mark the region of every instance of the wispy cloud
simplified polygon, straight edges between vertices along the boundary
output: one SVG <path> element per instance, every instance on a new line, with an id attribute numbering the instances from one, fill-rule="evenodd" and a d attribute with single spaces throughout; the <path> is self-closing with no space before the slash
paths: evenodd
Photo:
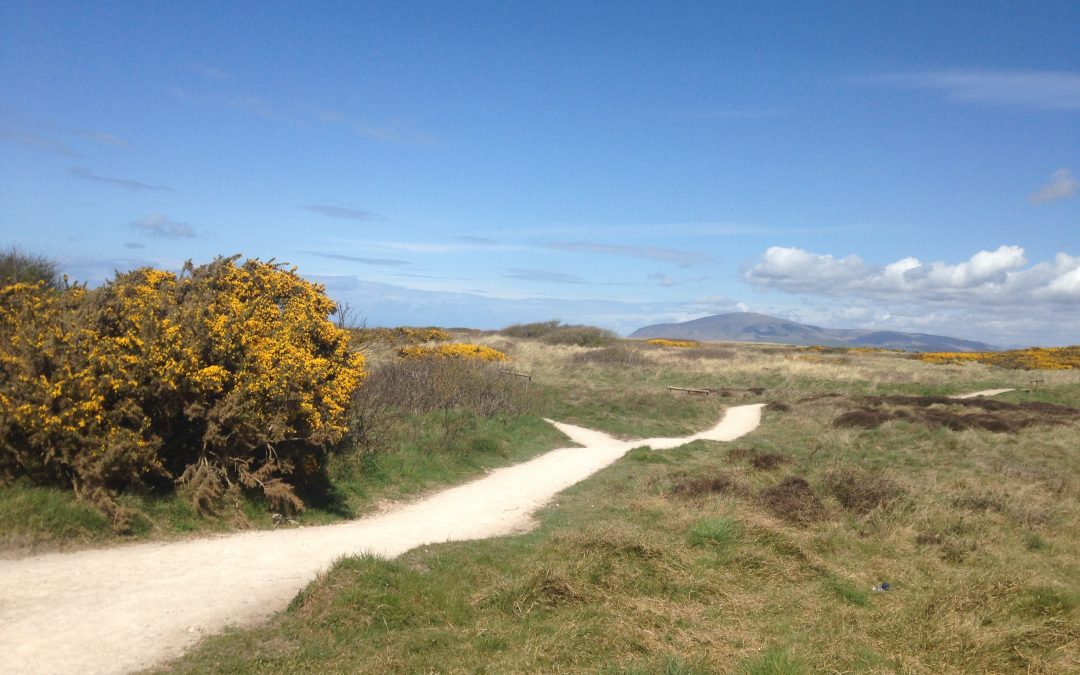
<path id="1" fill-rule="evenodd" d="M 418 130 L 403 120 L 374 120 L 333 110 L 322 110 L 312 107 L 283 104 L 252 93 L 208 93 L 174 85 L 168 88 L 167 93 L 176 100 L 191 106 L 224 108 L 270 120 L 288 124 L 300 129 L 309 129 L 316 125 L 337 127 L 354 135 L 375 141 L 411 145 L 426 145 L 439 142 L 434 136 Z"/>
<path id="2" fill-rule="evenodd" d="M 157 213 L 132 222 L 127 226 L 156 237 L 171 239 L 195 238 L 195 234 L 191 225 L 185 222 L 173 221 L 163 214 Z"/>
<path id="3" fill-rule="evenodd" d="M 479 251 L 530 251 L 536 248 L 529 246 L 503 243 L 487 240 L 481 241 L 463 239 L 459 237 L 455 237 L 458 243 L 432 242 L 409 242 L 378 240 L 335 240 L 342 244 L 362 246 L 370 249 L 400 251 L 429 254 L 444 254 Z"/>
<path id="4" fill-rule="evenodd" d="M 678 282 L 667 274 L 657 272 L 659 273 L 652 273 L 647 275 L 647 279 L 662 287 L 674 287 Z"/>
<path id="5" fill-rule="evenodd" d="M 224 81 L 233 79 L 233 75 L 229 72 L 220 68 L 204 64 L 196 64 L 189 65 L 189 69 L 200 77 L 209 81 Z"/>
<path id="6" fill-rule="evenodd" d="M 104 145 L 122 148 L 128 148 L 131 144 L 127 140 L 110 133 L 98 130 L 78 128 L 68 130 L 72 133 L 86 140 L 100 145 Z"/>
<path id="7" fill-rule="evenodd" d="M 1049 110 L 1080 110 L 1080 73 L 1056 71 L 1029 71 L 941 70 L 909 73 L 885 74 L 854 78 L 853 83 L 860 84 L 940 91 L 953 101 L 963 103 L 1020 107 Z"/>
<path id="8" fill-rule="evenodd" d="M 137 242 L 126 242 L 124 245 L 125 248 L 132 249 L 144 249 L 145 245 L 141 243 Z"/>
<path id="9" fill-rule="evenodd" d="M 80 153 L 64 142 L 42 136 L 32 132 L 17 129 L 5 128 L 0 128 L 0 139 L 66 157 L 79 157 Z"/>
<path id="10" fill-rule="evenodd" d="M 1038 191 L 1030 196 L 1028 200 L 1035 204 L 1041 204 L 1068 198 L 1075 196 L 1080 192 L 1080 183 L 1067 168 L 1060 168 L 1052 174 L 1049 182 Z"/>
<path id="11" fill-rule="evenodd" d="M 323 258 L 377 266 L 388 266 L 393 267 L 408 266 L 413 264 L 407 261 L 395 259 L 373 258 L 361 257 L 342 254 L 325 253 L 314 251 L 304 251 L 304 253 Z"/>
<path id="12" fill-rule="evenodd" d="M 104 176 L 93 173 L 89 168 L 82 166 L 76 166 L 69 169 L 69 174 L 74 177 L 89 181 L 112 185 L 135 191 L 165 191 L 172 192 L 173 190 L 168 186 L 149 184 L 138 181 L 127 179 Z"/>
<path id="13" fill-rule="evenodd" d="M 342 127 L 357 135 L 373 140 L 396 143 L 424 145 L 435 143 L 436 139 L 432 136 L 409 127 L 406 123 L 398 120 L 374 121 L 353 116 L 331 110 L 323 110 L 314 114 L 314 119 L 324 124 Z"/>
<path id="14" fill-rule="evenodd" d="M 583 284 L 587 282 L 578 275 L 547 270 L 537 269 L 510 268 L 504 276 L 509 278 L 528 281 L 549 283 L 572 284 Z"/>
<path id="15" fill-rule="evenodd" d="M 670 249 L 652 246 L 637 246 L 617 244 L 609 244 L 586 241 L 574 242 L 552 242 L 542 245 L 546 248 L 572 252 L 595 253 L 638 258 L 675 263 L 683 267 L 689 267 L 696 264 L 711 262 L 714 258 L 698 252 Z"/>
<path id="16" fill-rule="evenodd" d="M 774 108 L 721 108 L 721 109 L 686 111 L 670 113 L 666 116 L 676 119 L 695 121 L 729 121 L 766 119 L 780 117 L 788 113 L 784 109 Z"/>
<path id="17" fill-rule="evenodd" d="M 370 211 L 345 207 L 329 205 L 305 205 L 300 208 L 335 218 L 351 220 L 363 222 L 372 222 L 382 220 L 381 216 Z"/>

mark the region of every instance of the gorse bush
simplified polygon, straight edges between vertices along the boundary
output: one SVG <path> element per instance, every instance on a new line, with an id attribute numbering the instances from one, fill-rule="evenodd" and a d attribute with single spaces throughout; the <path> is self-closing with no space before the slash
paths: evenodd
<path id="1" fill-rule="evenodd" d="M 691 349 L 701 347 L 701 343 L 694 340 L 678 340 L 663 338 L 648 339 L 646 344 L 658 346 Z"/>
<path id="2" fill-rule="evenodd" d="M 301 509 L 295 488 L 319 477 L 326 449 L 346 432 L 346 407 L 364 375 L 362 357 L 348 350 L 349 334 L 327 320 L 335 305 L 320 288 L 276 264 L 250 260 L 238 266 L 234 256 L 197 267 L 188 262 L 180 275 L 147 268 L 121 274 L 100 288 L 56 290 L 40 282 L 0 288 L 0 474 L 69 486 L 111 516 L 118 528 L 125 528 L 129 515 L 117 504 L 116 495 L 123 490 L 181 487 L 201 509 L 212 508 L 228 491 L 256 490 L 278 509 Z"/>
<path id="3" fill-rule="evenodd" d="M 1010 369 L 1031 370 L 1039 369 L 1048 370 L 1063 370 L 1080 369 L 1080 345 L 1067 347 L 1051 348 L 1032 348 L 999 352 L 927 352 L 916 354 L 912 358 L 930 363 L 943 364 L 981 363 Z"/>
<path id="4" fill-rule="evenodd" d="M 468 360 L 485 361 L 489 362 L 507 360 L 507 356 L 502 352 L 486 346 L 466 343 L 452 343 L 433 346 L 422 346 L 414 345 L 401 348 L 398 353 L 401 358 L 408 359 L 421 359 L 434 358 Z"/>
<path id="5" fill-rule="evenodd" d="M 365 344 L 371 342 L 383 342 L 391 345 L 412 344 L 427 342 L 446 342 L 452 339 L 451 333 L 439 328 L 423 328 L 407 327 L 381 328 L 357 328 L 350 331 L 358 343 Z"/>

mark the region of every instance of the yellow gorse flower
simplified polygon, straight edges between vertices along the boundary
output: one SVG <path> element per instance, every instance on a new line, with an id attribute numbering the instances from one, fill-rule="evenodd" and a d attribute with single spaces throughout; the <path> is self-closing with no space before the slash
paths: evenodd
<path id="1" fill-rule="evenodd" d="M 701 347 L 701 343 L 693 340 L 677 340 L 661 338 L 648 339 L 646 344 L 677 348 L 697 348 Z"/>
<path id="2" fill-rule="evenodd" d="M 0 289 L 0 455 L 0 472 L 69 479 L 79 493 L 100 494 L 147 480 L 174 479 L 194 461 L 212 459 L 225 469 L 249 471 L 270 461 L 283 476 L 301 461 L 291 459 L 292 447 L 333 443 L 346 431 L 345 411 L 364 374 L 364 358 L 349 348 L 350 334 L 328 321 L 334 306 L 321 287 L 278 265 L 252 259 L 237 266 L 235 256 L 197 267 L 189 263 L 180 274 L 146 268 L 123 274 L 100 288 L 55 290 L 39 284 L 15 284 Z"/>
<path id="3" fill-rule="evenodd" d="M 486 346 L 466 343 L 454 343 L 432 346 L 408 346 L 399 350 L 398 355 L 403 358 L 409 359 L 432 358 L 441 358 L 474 360 L 490 362 L 495 361 L 505 361 L 509 358 L 502 352 Z"/>
<path id="4" fill-rule="evenodd" d="M 1080 345 L 1056 348 L 1034 348 L 996 352 L 928 352 L 916 354 L 914 358 L 928 363 L 945 364 L 979 363 L 1014 369 L 1068 370 L 1080 368 Z"/>

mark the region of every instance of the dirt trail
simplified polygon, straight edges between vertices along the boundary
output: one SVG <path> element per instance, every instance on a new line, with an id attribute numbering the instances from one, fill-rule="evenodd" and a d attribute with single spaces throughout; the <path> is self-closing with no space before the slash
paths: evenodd
<path id="1" fill-rule="evenodd" d="M 0 561 L 0 672 L 119 673 L 146 668 L 179 655 L 205 634 L 217 633 L 227 626 L 251 624 L 283 609 L 299 590 L 340 556 L 367 553 L 391 558 L 423 544 L 492 537 L 528 530 L 533 524 L 532 514 L 559 492 L 616 461 L 633 447 L 671 448 L 698 439 L 730 441 L 754 430 L 760 422 L 762 404 L 731 407 L 715 428 L 689 437 L 621 441 L 603 433 L 556 422 L 551 423 L 582 447 L 556 449 L 522 464 L 496 470 L 485 477 L 379 515 L 339 525 L 247 533 L 178 542 L 134 544 L 105 549 Z"/>
<path id="2" fill-rule="evenodd" d="M 951 396 L 948 398 L 959 399 L 967 399 L 985 396 L 995 396 L 999 394 L 1016 390 L 1008 387 L 1004 389 L 995 389 L 985 390 L 964 394 Z"/>

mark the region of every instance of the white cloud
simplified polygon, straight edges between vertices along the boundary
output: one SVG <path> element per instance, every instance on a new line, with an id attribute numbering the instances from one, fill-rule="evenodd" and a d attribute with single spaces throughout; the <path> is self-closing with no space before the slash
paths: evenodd
<path id="1" fill-rule="evenodd" d="M 941 70 L 898 74 L 892 74 L 855 78 L 855 83 L 941 91 L 952 100 L 962 103 L 1013 106 L 1049 110 L 1080 110 L 1080 73 L 1048 71 Z"/>
<path id="2" fill-rule="evenodd" d="M 194 238 L 195 234 L 191 225 L 185 222 L 173 221 L 163 214 L 157 213 L 133 222 L 129 223 L 130 227 L 157 237 L 172 239 Z"/>
<path id="3" fill-rule="evenodd" d="M 1051 175 L 1050 181 L 1037 192 L 1031 195 L 1028 199 L 1034 204 L 1041 204 L 1075 196 L 1080 190 L 1080 183 L 1067 168 L 1060 168 Z"/>
<path id="4" fill-rule="evenodd" d="M 924 263 L 915 258 L 908 257 L 881 267 L 867 264 L 855 255 L 839 260 L 828 254 L 811 253 L 798 248 L 772 247 L 765 252 L 761 260 L 745 273 L 745 279 L 755 287 L 777 289 L 788 293 L 842 297 L 859 297 L 934 304 L 965 303 L 986 303 L 998 305 L 1022 305 L 1034 302 L 1080 305 L 1080 284 L 1075 282 L 1080 276 L 1080 258 L 1061 252 L 1053 260 L 1029 266 L 1022 247 L 1004 245 L 993 251 L 979 251 L 968 260 L 955 264 L 940 262 Z"/>

